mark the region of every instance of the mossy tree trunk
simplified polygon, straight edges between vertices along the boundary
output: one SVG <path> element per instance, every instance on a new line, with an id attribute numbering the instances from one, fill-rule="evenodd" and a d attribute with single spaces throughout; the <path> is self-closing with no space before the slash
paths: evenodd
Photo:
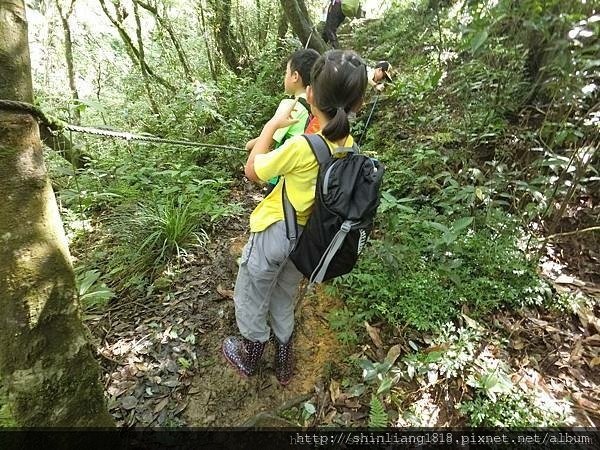
<path id="1" fill-rule="evenodd" d="M 316 30 L 309 16 L 304 0 L 280 0 L 281 6 L 294 33 L 300 40 L 303 45 L 310 47 L 322 54 L 329 48 Z"/>
<path id="2" fill-rule="evenodd" d="M 8 394 L 8 403 L 15 423 L 20 426 L 113 426 L 114 422 L 107 411 L 99 378 L 98 364 L 93 358 L 76 300 L 74 275 L 67 244 L 56 202 L 44 164 L 37 122 L 29 115 L 0 110 L 0 248 L 0 378 Z M 32 102 L 32 86 L 24 2 L 20 0 L 0 0 L 0 98 Z"/>
<path id="3" fill-rule="evenodd" d="M 212 12 L 212 26 L 217 46 L 227 66 L 236 74 L 240 74 L 242 69 L 239 55 L 240 53 L 240 47 L 233 30 L 231 14 L 231 0 L 208 0 L 208 4 Z"/>

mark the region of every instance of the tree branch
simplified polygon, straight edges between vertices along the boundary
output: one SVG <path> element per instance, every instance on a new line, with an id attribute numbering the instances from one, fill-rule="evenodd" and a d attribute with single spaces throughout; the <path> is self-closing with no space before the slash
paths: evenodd
<path id="1" fill-rule="evenodd" d="M 152 77 L 159 83 L 173 93 L 176 91 L 175 87 L 169 83 L 163 78 L 156 74 L 147 64 L 145 60 L 141 58 L 138 50 L 133 43 L 131 38 L 123 27 L 120 21 L 111 15 L 106 5 L 105 0 L 99 0 L 101 6 L 105 14 L 111 23 L 115 26 L 125 45 L 128 54 L 135 65 L 142 64 L 148 74 Z"/>
<path id="2" fill-rule="evenodd" d="M 158 13 L 158 8 L 151 5 L 140 0 L 134 0 L 138 5 L 153 15 L 161 26 L 166 30 L 173 44 L 183 69 L 185 75 L 188 81 L 192 81 L 191 71 L 184 51 L 175 34 L 175 32 L 169 21 L 167 20 Z"/>
<path id="3" fill-rule="evenodd" d="M 595 227 L 591 227 L 583 229 L 571 231 L 570 232 L 558 233 L 552 234 L 540 240 L 544 242 L 550 240 L 551 240 L 557 237 L 561 237 L 579 234 L 589 232 L 596 231 L 600 231 L 600 226 L 593 226 Z"/>

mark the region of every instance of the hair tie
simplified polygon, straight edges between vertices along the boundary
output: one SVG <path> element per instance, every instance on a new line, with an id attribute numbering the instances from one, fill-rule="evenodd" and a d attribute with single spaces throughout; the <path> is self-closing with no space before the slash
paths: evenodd
<path id="1" fill-rule="evenodd" d="M 341 113 L 339 112 L 344 112 L 345 114 L 345 108 L 342 106 L 338 106 L 337 109 L 336 114 Z"/>

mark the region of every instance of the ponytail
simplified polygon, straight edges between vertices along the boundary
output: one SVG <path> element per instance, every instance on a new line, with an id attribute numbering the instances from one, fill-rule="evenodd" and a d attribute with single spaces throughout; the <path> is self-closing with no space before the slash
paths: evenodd
<path id="1" fill-rule="evenodd" d="M 348 118 L 348 115 L 343 107 L 338 107 L 336 110 L 335 115 L 331 118 L 322 131 L 323 136 L 330 141 L 336 141 L 344 138 L 349 135 L 350 131 L 350 126 Z"/>
<path id="2" fill-rule="evenodd" d="M 366 66 L 360 57 L 353 51 L 330 50 L 321 56 L 314 65 L 311 73 L 313 94 L 315 106 L 329 119 L 322 131 L 323 136 L 330 141 L 338 141 L 348 136 L 350 132 L 350 126 L 348 118 L 349 113 L 358 109 L 362 103 L 367 84 Z"/>

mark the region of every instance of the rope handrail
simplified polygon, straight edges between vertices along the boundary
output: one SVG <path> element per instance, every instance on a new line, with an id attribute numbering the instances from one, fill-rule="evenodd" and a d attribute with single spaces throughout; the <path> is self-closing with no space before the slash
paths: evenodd
<path id="1" fill-rule="evenodd" d="M 0 99 L 0 109 L 20 112 L 24 112 L 33 116 L 41 123 L 50 129 L 53 133 L 60 133 L 64 131 L 69 131 L 88 134 L 98 136 L 148 142 L 195 147 L 204 147 L 234 150 L 242 150 L 242 148 L 218 144 L 204 143 L 179 139 L 165 139 L 149 134 L 143 134 L 92 127 L 82 126 L 70 124 L 60 120 L 48 117 L 39 107 L 26 102 L 12 100 Z"/>

